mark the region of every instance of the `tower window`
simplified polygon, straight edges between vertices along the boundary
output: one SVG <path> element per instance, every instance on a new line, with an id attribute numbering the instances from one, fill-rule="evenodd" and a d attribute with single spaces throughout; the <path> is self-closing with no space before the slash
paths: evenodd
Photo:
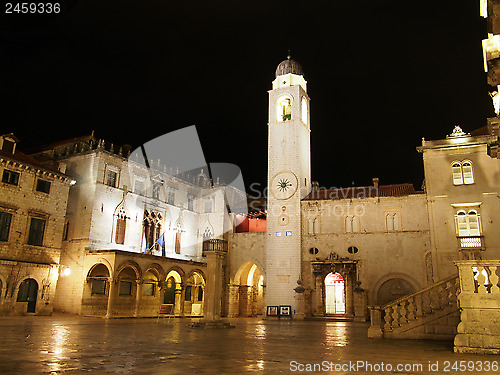
<path id="1" fill-rule="evenodd" d="M 308 112 L 307 101 L 304 96 L 302 99 L 301 108 L 301 112 L 302 122 L 306 125 L 308 125 Z"/>
<path id="2" fill-rule="evenodd" d="M 291 98 L 286 97 L 279 99 L 277 106 L 277 121 L 280 122 L 291 120 L 292 108 L 291 101 L 292 103 Z"/>

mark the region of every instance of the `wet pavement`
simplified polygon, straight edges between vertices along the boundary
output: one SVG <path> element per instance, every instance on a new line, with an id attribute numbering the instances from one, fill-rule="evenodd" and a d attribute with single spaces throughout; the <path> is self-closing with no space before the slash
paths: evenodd
<path id="1" fill-rule="evenodd" d="M 189 327 L 190 320 L 178 319 L 156 324 L 156 319 L 112 319 L 86 318 L 62 316 L 34 317 L 0 317 L 0 374 L 83 374 L 87 373 L 104 374 L 239 374 L 249 372 L 258 372 L 266 374 L 468 374 L 500 374 L 500 356 L 454 354 L 451 342 L 416 340 L 375 340 L 367 338 L 368 324 L 352 322 L 267 320 L 245 318 L 228 320 L 237 328 L 229 329 L 206 329 Z"/>

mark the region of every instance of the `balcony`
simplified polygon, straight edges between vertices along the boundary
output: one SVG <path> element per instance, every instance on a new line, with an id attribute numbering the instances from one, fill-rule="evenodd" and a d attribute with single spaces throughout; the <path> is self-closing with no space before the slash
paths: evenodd
<path id="1" fill-rule="evenodd" d="M 469 236 L 465 237 L 457 237 L 460 256 L 460 260 L 479 260 L 483 259 L 483 251 L 485 250 L 484 241 L 482 236 Z"/>
<path id="2" fill-rule="evenodd" d="M 483 243 L 482 236 L 469 236 L 467 237 L 458 237 L 459 241 L 459 247 L 462 249 L 482 249 L 483 247 Z"/>
<path id="3" fill-rule="evenodd" d="M 218 239 L 210 239 L 203 241 L 203 252 L 206 251 L 218 251 L 227 252 L 228 250 L 228 243 L 226 240 Z"/>

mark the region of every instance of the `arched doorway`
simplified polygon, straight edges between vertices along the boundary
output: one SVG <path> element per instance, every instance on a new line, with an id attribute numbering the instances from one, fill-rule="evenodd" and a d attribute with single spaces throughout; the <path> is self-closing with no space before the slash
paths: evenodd
<path id="1" fill-rule="evenodd" d="M 183 280 L 180 272 L 183 272 L 180 270 L 176 270 L 172 269 L 167 273 L 163 289 L 163 303 L 170 304 L 174 304 L 174 311 L 175 315 L 184 315 L 182 296 L 183 286 Z"/>
<path id="2" fill-rule="evenodd" d="M 17 302 L 27 302 L 27 313 L 36 313 L 36 305 L 38 290 L 38 284 L 35 279 L 29 278 L 21 283 L 19 287 L 17 298 Z"/>
<path id="3" fill-rule="evenodd" d="M 345 314 L 345 283 L 343 277 L 339 273 L 335 273 L 331 272 L 326 276 L 324 281 L 325 285 L 325 304 L 326 314 Z"/>
<path id="4" fill-rule="evenodd" d="M 262 314 L 263 306 L 263 289 L 264 277 L 255 263 L 248 261 L 241 266 L 236 273 L 234 280 L 233 292 L 236 298 L 233 298 L 233 307 L 230 306 L 230 316 L 256 316 Z"/>
<path id="5" fill-rule="evenodd" d="M 175 307 L 175 298 L 176 284 L 175 280 L 173 276 L 171 276 L 167 279 L 166 283 L 164 297 L 164 303 L 167 304 L 173 304 Z"/>
<path id="6" fill-rule="evenodd" d="M 197 272 L 193 272 L 186 282 L 184 305 L 184 309 L 185 315 L 199 316 L 204 314 L 203 313 L 204 289 L 205 285 L 205 281 L 202 275 Z"/>

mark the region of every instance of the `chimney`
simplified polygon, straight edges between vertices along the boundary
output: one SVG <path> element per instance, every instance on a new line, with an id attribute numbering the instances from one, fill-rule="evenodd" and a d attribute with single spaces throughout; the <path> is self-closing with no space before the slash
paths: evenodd
<path id="1" fill-rule="evenodd" d="M 376 178 L 372 178 L 373 184 L 374 187 L 377 188 L 379 187 L 379 179 L 378 177 Z"/>

